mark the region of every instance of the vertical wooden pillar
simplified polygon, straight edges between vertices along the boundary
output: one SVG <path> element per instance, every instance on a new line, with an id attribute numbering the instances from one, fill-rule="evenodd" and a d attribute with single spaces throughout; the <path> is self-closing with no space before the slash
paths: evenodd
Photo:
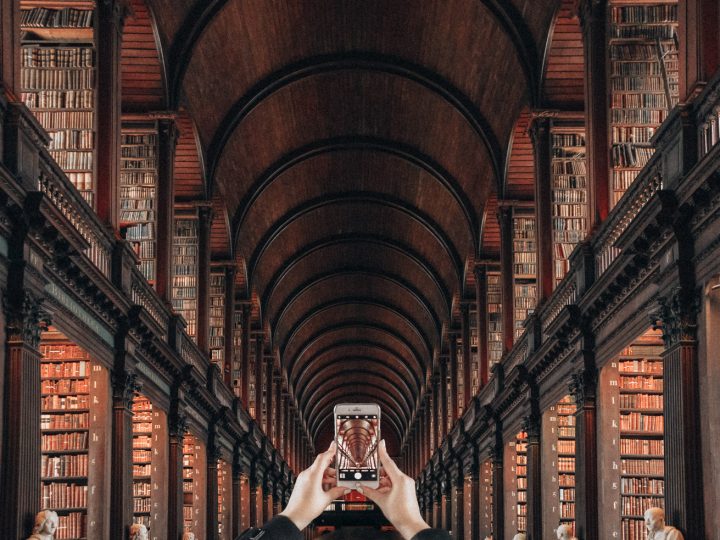
<path id="1" fill-rule="evenodd" d="M 470 339 L 470 304 L 464 301 L 461 305 L 461 321 L 462 343 L 463 367 L 463 372 L 462 376 L 464 380 L 463 391 L 463 411 L 468 411 L 472 397 L 472 365 Z"/>
<path id="2" fill-rule="evenodd" d="M 590 337 L 586 337 L 583 344 L 584 366 L 582 370 L 572 376 L 569 389 L 576 405 L 575 448 L 576 452 L 575 477 L 575 508 L 576 534 L 584 540 L 599 540 L 598 526 L 598 515 L 599 501 L 598 496 L 597 443 L 597 424 L 596 393 L 597 379 L 594 358 L 594 346 Z"/>
<path id="3" fill-rule="evenodd" d="M 171 400 L 170 413 L 168 417 L 168 448 L 168 540 L 178 540 L 183 530 L 183 446 L 184 438 L 187 428 L 187 422 L 180 399 L 181 392 L 177 387 L 172 390 L 174 395 Z"/>
<path id="4" fill-rule="evenodd" d="M 479 384 L 480 388 L 484 387 L 487 383 L 489 379 L 488 358 L 488 334 L 487 311 L 487 282 L 486 267 L 483 265 L 477 265 L 474 267 L 477 316 L 478 354 Z"/>
<path id="5" fill-rule="evenodd" d="M 284 411 L 283 436 L 281 448 L 282 458 L 287 462 L 289 454 L 290 430 L 290 416 L 291 412 L 290 407 L 290 400 L 289 395 L 286 391 L 283 405 Z"/>
<path id="6" fill-rule="evenodd" d="M 608 127 L 609 123 L 609 110 L 606 60 L 607 52 L 607 44 L 606 39 L 608 2 L 595 0 L 582 0 L 580 8 L 580 15 L 582 28 L 585 70 L 585 103 L 587 154 L 587 174 L 589 182 L 589 203 L 590 213 L 588 221 L 589 232 L 593 230 L 607 217 L 610 208 L 609 159 L 610 152 Z"/>
<path id="7" fill-rule="evenodd" d="M 259 481 L 258 483 L 258 471 L 256 465 L 253 464 L 250 475 L 250 511 L 249 516 L 250 526 L 253 527 L 261 526 L 262 525 L 258 522 L 262 520 L 262 515 L 258 516 L 258 498 L 262 499 L 261 486 Z M 255 459 L 261 459 L 257 455 Z"/>
<path id="8" fill-rule="evenodd" d="M 272 411 L 276 405 L 273 399 L 273 390 L 274 384 L 273 375 L 274 359 L 271 357 L 266 357 L 264 369 L 265 371 L 265 380 L 267 396 L 267 406 L 266 431 L 266 435 L 268 439 L 274 442 L 273 429 L 273 418 Z"/>
<path id="9" fill-rule="evenodd" d="M 439 360 L 439 390 L 438 395 L 439 405 L 439 416 L 437 419 L 439 430 L 439 439 L 441 445 L 447 436 L 448 430 L 448 406 L 447 383 L 447 371 L 449 359 L 445 356 L 441 356 Z"/>
<path id="10" fill-rule="evenodd" d="M 445 479 L 443 483 L 443 522 L 440 527 L 448 531 L 452 531 L 453 527 L 452 510 L 452 489 L 453 487 L 452 476 L 450 468 L 446 464 L 446 470 L 444 471 Z"/>
<path id="11" fill-rule="evenodd" d="M 513 241 L 512 236 L 513 232 L 512 211 L 512 207 L 508 206 L 501 206 L 498 210 L 498 216 L 500 228 L 501 240 L 501 255 L 500 259 L 501 275 L 502 303 L 502 328 L 504 353 L 508 352 L 512 349 L 514 341 L 514 302 L 513 279 Z"/>
<path id="12" fill-rule="evenodd" d="M 206 490 L 206 540 L 219 540 L 218 523 L 218 461 L 220 457 L 220 449 L 215 439 L 216 437 L 215 428 L 213 427 L 210 434 L 207 450 L 206 471 L 207 471 Z"/>
<path id="13" fill-rule="evenodd" d="M 493 538 L 501 539 L 505 538 L 505 516 L 504 501 L 505 497 L 503 464 L 504 456 L 504 451 L 502 435 L 502 424 L 496 423 L 494 429 L 494 439 L 491 450 L 493 491 L 492 493 L 493 507 Z"/>
<path id="14" fill-rule="evenodd" d="M 158 121 L 158 173 L 156 211 L 157 220 L 156 249 L 156 279 L 155 288 L 159 295 L 167 303 L 171 303 L 172 265 L 172 248 L 174 229 L 174 165 L 176 148 L 178 137 L 178 132 L 174 118 L 163 118 Z"/>
<path id="15" fill-rule="evenodd" d="M 553 246 L 552 235 L 552 222 L 551 163 L 552 155 L 551 132 L 551 121 L 549 117 L 538 116 L 533 119 L 530 128 L 531 139 L 533 144 L 535 172 L 535 209 L 536 217 L 538 274 L 537 272 L 538 305 L 542 304 L 552 293 L 554 286 Z"/>
<path id="16" fill-rule="evenodd" d="M 449 333 L 448 337 L 449 341 L 449 355 L 450 379 L 451 413 L 452 421 L 451 425 L 454 426 L 459 417 L 458 400 L 458 377 L 457 344 L 456 333 Z"/>
<path id="17" fill-rule="evenodd" d="M 119 210 L 117 204 L 119 180 L 120 141 L 121 127 L 121 52 L 124 21 L 127 10 L 126 0 L 103 0 L 98 2 L 96 10 L 97 20 L 96 24 L 97 86 L 96 109 L 99 113 L 95 115 L 97 126 L 96 155 L 96 178 L 97 182 L 96 205 L 97 214 L 112 230 L 117 230 Z"/>
<path id="18" fill-rule="evenodd" d="M 469 491 L 471 514 L 471 538 L 476 539 L 480 539 L 480 495 L 481 495 L 479 459 L 477 452 L 477 448 L 473 448 L 473 454 L 468 473 L 470 480 L 470 493 Z M 474 442 L 470 444 L 476 445 Z"/>
<path id="19" fill-rule="evenodd" d="M 528 538 L 532 540 L 543 538 L 542 527 L 542 502 L 543 496 L 541 478 L 541 451 L 540 428 L 541 417 L 539 411 L 539 406 L 535 389 L 530 391 L 535 395 L 530 396 L 530 414 L 524 417 L 522 428 L 527 434 L 527 530 Z"/>
<path id="20" fill-rule="evenodd" d="M 264 358 L 265 360 L 264 348 L 264 336 L 262 332 L 258 332 L 255 336 L 254 342 L 255 348 L 254 362 L 255 362 L 254 376 L 255 394 L 255 419 L 261 430 L 265 430 L 266 420 L 270 410 L 266 410 L 263 414 L 262 403 L 263 376 Z"/>
<path id="21" fill-rule="evenodd" d="M 110 470 L 112 481 L 110 485 L 110 540 L 124 540 L 128 537 L 130 525 L 132 521 L 133 498 L 132 493 L 132 412 L 131 407 L 134 394 L 140 387 L 137 382 L 137 375 L 128 369 L 125 357 L 128 353 L 125 349 L 126 332 L 121 332 L 120 336 L 116 337 L 116 365 L 111 374 L 113 400 L 112 409 L 112 424 L 111 465 Z"/>
<path id="22" fill-rule="evenodd" d="M 242 382 L 242 387 L 241 395 L 243 406 L 247 412 L 249 409 L 250 382 L 249 374 L 250 370 L 251 324 L 251 307 L 250 303 L 242 304 L 242 338 L 241 342 L 242 348 L 241 374 Z"/>
<path id="23" fill-rule="evenodd" d="M 19 96 L 20 80 L 20 68 L 21 64 L 20 57 L 20 9 L 19 2 L 12 0 L 0 0 L 0 73 L 2 84 L 6 92 L 15 96 Z"/>
<path id="24" fill-rule="evenodd" d="M 225 310 L 224 315 L 224 356 L 223 379 L 229 388 L 232 388 L 232 371 L 234 347 L 233 346 L 233 338 L 235 286 L 235 277 L 237 270 L 233 264 L 230 264 L 225 267 L 225 302 L 224 306 Z"/>
<path id="25" fill-rule="evenodd" d="M 685 283 L 684 287 L 678 287 L 669 295 L 661 300 L 660 318 L 662 326 L 665 349 L 663 354 L 665 433 L 664 437 L 665 455 L 665 502 L 666 522 L 681 530 L 686 538 L 705 538 L 704 523 L 704 504 L 700 425 L 697 328 L 697 318 L 699 302 L 694 288 Z M 684 276 L 681 268 L 681 283 Z"/>
<path id="26" fill-rule="evenodd" d="M 717 0 L 678 0 L 680 49 L 679 50 L 679 95 L 681 103 L 691 100 L 714 75 L 720 64 L 720 41 L 718 37 L 717 28 L 720 21 L 720 7 Z"/>
<path id="27" fill-rule="evenodd" d="M 434 482 L 433 491 L 433 520 L 432 527 L 437 528 L 442 528 L 442 522 L 443 496 L 442 488 L 439 481 L 438 482 L 437 477 Z"/>
<path id="28" fill-rule="evenodd" d="M 462 462 L 458 461 L 455 465 L 455 472 L 453 480 L 453 499 L 452 508 L 453 521 L 451 529 L 454 538 L 460 539 L 464 538 L 464 475 Z"/>
<path id="29" fill-rule="evenodd" d="M 425 397 L 424 416 L 424 422 L 423 426 L 425 443 L 424 443 L 425 455 L 423 465 L 424 468 L 429 462 L 432 456 L 432 431 L 431 427 L 432 409 L 432 401 L 431 390 L 429 387 Z"/>
<path id="30" fill-rule="evenodd" d="M 210 257 L 211 251 L 210 238 L 213 210 L 209 203 L 198 207 L 198 275 L 197 300 L 198 304 L 197 323 L 197 343 L 200 350 L 205 354 L 209 354 L 209 301 L 210 271 Z"/>
<path id="31" fill-rule="evenodd" d="M 32 527 L 35 514 L 40 508 L 40 451 L 41 447 L 40 420 L 41 388 L 40 383 L 40 359 L 39 346 L 43 315 L 40 297 L 23 289 L 25 263 L 21 260 L 10 261 L 11 269 L 5 298 L 6 338 L 4 345 L 5 378 L 3 392 L 4 426 L 2 459 L 2 489 L 0 493 L 0 537 L 11 539 L 27 537 Z M 21 254 L 22 239 L 19 244 Z"/>
<path id="32" fill-rule="evenodd" d="M 242 485 L 244 480 L 243 476 L 242 455 L 241 447 L 237 445 L 234 452 L 232 470 L 232 494 L 231 505 L 232 511 L 231 532 L 232 538 L 236 538 L 243 530 L 242 526 L 243 498 Z"/>

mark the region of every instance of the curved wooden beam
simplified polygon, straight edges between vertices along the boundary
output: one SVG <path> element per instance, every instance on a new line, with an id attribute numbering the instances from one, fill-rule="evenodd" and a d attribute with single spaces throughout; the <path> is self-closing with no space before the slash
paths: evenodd
<path id="1" fill-rule="evenodd" d="M 370 150 L 387 154 L 404 160 L 427 173 L 447 190 L 460 208 L 462 214 L 467 222 L 474 246 L 479 246 L 479 219 L 474 210 L 471 201 L 458 181 L 434 159 L 415 148 L 387 139 L 365 136 L 346 136 L 319 140 L 288 153 L 273 164 L 260 176 L 240 202 L 232 220 L 232 229 L 236 238 L 241 237 L 241 230 L 250 209 L 268 187 L 277 179 L 293 167 L 320 155 L 336 152 L 352 150 Z"/>
<path id="2" fill-rule="evenodd" d="M 456 276 L 458 288 L 462 285 L 463 261 L 451 240 L 437 223 L 424 213 L 410 206 L 404 201 L 390 197 L 386 194 L 366 192 L 348 192 L 344 193 L 318 197 L 307 201 L 291 210 L 281 217 L 263 236 L 256 246 L 249 260 L 248 268 L 251 290 L 258 263 L 271 243 L 293 223 L 307 214 L 324 207 L 342 203 L 354 203 L 373 204 L 390 208 L 403 213 L 423 227 L 438 243 L 451 261 Z"/>

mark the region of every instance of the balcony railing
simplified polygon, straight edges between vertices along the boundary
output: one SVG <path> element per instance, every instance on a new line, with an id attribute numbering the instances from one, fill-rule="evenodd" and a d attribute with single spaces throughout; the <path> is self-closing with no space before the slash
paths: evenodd
<path id="1" fill-rule="evenodd" d="M 696 120 L 698 127 L 698 143 L 699 159 L 708 154 L 720 141 L 720 76 L 718 76 L 708 85 L 698 99 L 696 107 Z"/>
<path id="2" fill-rule="evenodd" d="M 132 273 L 131 290 L 131 299 L 134 304 L 141 306 L 145 309 L 152 319 L 157 323 L 159 331 L 163 339 L 166 339 L 169 322 L 169 315 L 168 311 L 153 288 L 152 288 L 138 268 L 134 268 Z"/>

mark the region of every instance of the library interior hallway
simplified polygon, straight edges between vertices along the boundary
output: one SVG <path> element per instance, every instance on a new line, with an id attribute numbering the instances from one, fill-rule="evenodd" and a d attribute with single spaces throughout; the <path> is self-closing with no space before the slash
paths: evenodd
<path id="1" fill-rule="evenodd" d="M 470 540 L 717 540 L 720 522 L 720 336 L 720 2 L 712 0 L 0 0 L 0 451 L 0 539 L 15 540 L 236 540 L 242 538 L 460 538 Z M 335 440 L 350 474 L 380 474 L 382 490 L 407 489 L 405 515 L 371 491 L 334 492 L 312 515 L 299 517 L 291 494 L 311 509 L 343 475 L 334 465 L 313 477 L 313 463 Z M 347 428 L 333 416 L 336 404 L 376 404 L 381 412 Z M 381 451 L 400 468 L 375 469 Z"/>

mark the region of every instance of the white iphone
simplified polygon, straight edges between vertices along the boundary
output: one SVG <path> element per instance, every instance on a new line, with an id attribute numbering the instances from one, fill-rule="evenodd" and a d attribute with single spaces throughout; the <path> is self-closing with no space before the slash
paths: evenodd
<path id="1" fill-rule="evenodd" d="M 351 488 L 355 488 L 362 485 L 377 489 L 379 483 L 379 465 L 378 446 L 380 439 L 380 407 L 376 404 L 337 404 L 334 409 L 336 452 L 336 463 L 337 485 Z"/>

